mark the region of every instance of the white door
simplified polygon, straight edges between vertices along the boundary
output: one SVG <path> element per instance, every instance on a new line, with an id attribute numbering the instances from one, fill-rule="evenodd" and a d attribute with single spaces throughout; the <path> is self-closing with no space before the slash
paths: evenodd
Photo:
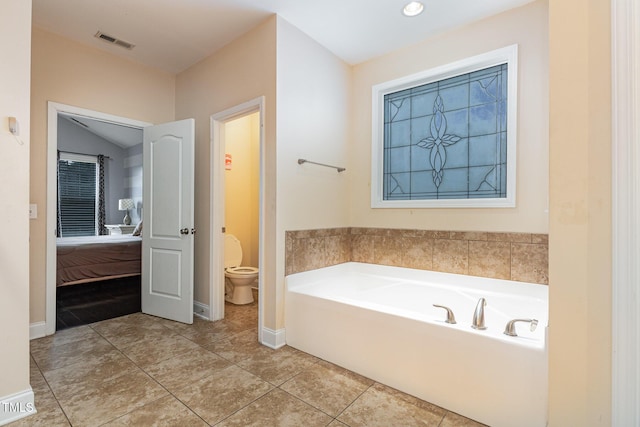
<path id="1" fill-rule="evenodd" d="M 144 206 L 143 211 L 142 276 L 142 312 L 153 315 L 190 324 L 193 322 L 193 274 L 194 210 L 194 141 L 195 123 L 193 118 L 144 128 L 143 147 L 143 194 Z"/>

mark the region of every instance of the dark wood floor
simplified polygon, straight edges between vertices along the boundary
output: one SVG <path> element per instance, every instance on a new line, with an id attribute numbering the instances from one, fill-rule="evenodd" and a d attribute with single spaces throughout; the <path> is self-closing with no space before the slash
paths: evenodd
<path id="1" fill-rule="evenodd" d="M 67 286 L 57 288 L 56 320 L 56 330 L 60 330 L 134 313 L 140 312 L 141 308 L 140 292 L 141 292 L 140 276 L 90 283 Z"/>

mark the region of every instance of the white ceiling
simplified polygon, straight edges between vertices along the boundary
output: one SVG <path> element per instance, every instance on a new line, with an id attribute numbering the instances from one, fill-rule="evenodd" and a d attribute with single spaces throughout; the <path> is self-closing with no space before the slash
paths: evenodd
<path id="1" fill-rule="evenodd" d="M 357 64 L 423 40 L 436 34 L 506 10 L 526 4 L 533 0 L 424 0 L 425 11 L 417 17 L 407 18 L 400 13 L 407 0 L 33 0 L 33 23 L 37 27 L 171 73 L 178 73 L 203 59 L 276 13 L 320 43 L 349 64 Z M 132 51 L 117 47 L 94 37 L 97 30 L 136 45 Z"/>
<path id="2" fill-rule="evenodd" d="M 418 42 L 442 32 L 528 3 L 534 0 L 423 0 L 425 11 L 417 17 L 409 18 L 403 16 L 401 10 L 408 0 L 33 0 L 33 25 L 48 31 L 146 65 L 176 74 L 205 58 L 276 13 L 314 39 L 349 64 L 357 64 Z M 141 131 L 77 116 L 85 126 L 72 122 L 122 147 L 132 146 L 140 142 Z M 93 36 L 99 31 L 136 45 L 132 50 L 114 46 Z"/>

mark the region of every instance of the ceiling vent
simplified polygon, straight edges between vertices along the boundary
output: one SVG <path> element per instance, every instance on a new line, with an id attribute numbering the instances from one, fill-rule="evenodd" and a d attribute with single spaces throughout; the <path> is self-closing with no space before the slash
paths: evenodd
<path id="1" fill-rule="evenodd" d="M 104 41 L 130 50 L 134 48 L 135 46 L 134 44 L 124 41 L 112 36 L 105 34 L 100 31 L 98 31 L 95 35 L 95 37 L 100 39 Z"/>

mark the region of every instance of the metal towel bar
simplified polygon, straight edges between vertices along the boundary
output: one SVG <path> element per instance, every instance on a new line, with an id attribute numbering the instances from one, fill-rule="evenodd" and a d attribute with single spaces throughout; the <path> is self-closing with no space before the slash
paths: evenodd
<path id="1" fill-rule="evenodd" d="M 329 165 L 315 162 L 304 159 L 298 159 L 298 164 L 301 165 L 304 163 L 309 163 L 321 166 L 337 169 L 338 173 L 342 172 L 346 170 L 346 168 Z"/>

